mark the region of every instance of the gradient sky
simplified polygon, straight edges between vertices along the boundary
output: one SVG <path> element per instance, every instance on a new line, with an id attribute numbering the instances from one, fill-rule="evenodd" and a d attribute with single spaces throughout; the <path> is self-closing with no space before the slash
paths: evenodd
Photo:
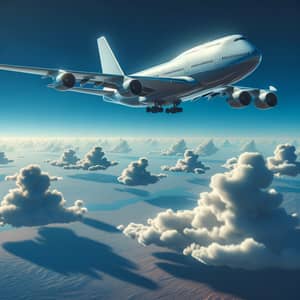
<path id="1" fill-rule="evenodd" d="M 91 71 L 100 71 L 96 41 L 97 37 L 105 34 L 126 73 L 131 73 L 161 63 L 196 45 L 228 34 L 241 33 L 247 36 L 263 53 L 263 61 L 258 70 L 240 84 L 242 85 L 265 88 L 272 84 L 278 88 L 279 104 L 276 109 L 263 111 L 250 107 L 243 110 L 232 110 L 221 97 L 210 102 L 204 101 L 184 105 L 184 113 L 175 115 L 159 114 L 146 114 L 144 109 L 133 109 L 103 102 L 100 97 L 70 93 L 61 93 L 48 89 L 45 82 L 37 76 L 0 72 L 1 97 L 0 136 L 102 136 L 225 136 L 282 136 L 299 137 L 300 124 L 299 120 L 300 104 L 299 97 L 300 41 L 299 37 L 300 19 L 300 5 L 296 0 L 278 1 L 199 1 L 195 0 L 177 1 L 135 1 L 116 0 L 64 1 L 9 0 L 0 3 L 0 63 Z"/>

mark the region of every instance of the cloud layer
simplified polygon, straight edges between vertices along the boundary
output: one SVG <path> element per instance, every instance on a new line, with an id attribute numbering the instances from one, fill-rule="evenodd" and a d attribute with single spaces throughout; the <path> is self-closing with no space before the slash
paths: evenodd
<path id="1" fill-rule="evenodd" d="M 122 174 L 118 177 L 118 181 L 126 185 L 144 185 L 153 184 L 157 182 L 166 176 L 165 174 L 152 174 L 148 171 L 146 169 L 148 166 L 148 162 L 147 158 L 141 158 L 137 161 L 131 162 L 128 166 L 128 167 L 123 170 Z"/>
<path id="2" fill-rule="evenodd" d="M 50 190 L 50 182 L 59 178 L 55 177 L 51 177 L 46 173 L 42 172 L 39 166 L 35 165 L 30 165 L 24 168 L 23 168 L 16 174 L 12 176 L 8 176 L 6 180 L 16 180 L 16 189 L 11 189 L 1 202 L 0 207 L 0 225 L 4 225 L 8 224 L 15 227 L 26 226 L 38 226 L 53 223 L 66 223 L 80 220 L 87 210 L 83 205 L 83 201 L 79 200 L 75 201 L 73 206 L 65 207 L 66 201 L 61 193 L 55 190 Z"/>
<path id="3" fill-rule="evenodd" d="M 183 154 L 187 149 L 186 142 L 182 139 L 180 140 L 174 144 L 168 149 L 167 150 L 162 152 L 162 155 L 168 156 L 177 155 Z"/>
<path id="4" fill-rule="evenodd" d="M 196 153 L 200 156 L 209 156 L 215 154 L 218 150 L 218 149 L 215 145 L 213 141 L 214 140 L 209 140 L 209 141 L 204 143 L 200 145 L 196 148 L 195 153 Z"/>
<path id="5" fill-rule="evenodd" d="M 0 152 L 0 164 L 7 164 L 11 162 L 13 162 L 13 160 L 9 160 L 6 156 L 4 152 Z"/>
<path id="6" fill-rule="evenodd" d="M 254 269 L 269 268 L 300 269 L 300 234 L 297 228 L 299 221 L 297 215 L 288 213 L 281 205 L 283 199 L 283 195 L 269 188 L 273 180 L 273 173 L 267 168 L 266 163 L 262 155 L 258 153 L 244 153 L 238 159 L 234 168 L 230 171 L 212 176 L 210 184 L 211 191 L 200 194 L 198 204 L 194 209 L 174 211 L 170 209 L 160 213 L 154 219 L 149 219 L 147 225 L 131 223 L 122 229 L 124 234 L 137 240 L 140 244 L 145 245 L 153 244 L 170 248 L 191 256 L 204 263 L 217 266 L 228 266 L 234 268 Z"/>
<path id="7" fill-rule="evenodd" d="M 300 162 L 297 161 L 297 157 L 296 150 L 295 146 L 294 146 L 290 144 L 281 144 L 276 147 L 276 148 L 274 152 L 274 156 L 272 157 L 268 157 L 267 160 L 267 164 L 269 169 L 279 176 L 285 175 L 294 177 L 300 174 Z"/>
<path id="8" fill-rule="evenodd" d="M 184 172 L 200 174 L 206 173 L 204 172 L 210 168 L 206 166 L 199 160 L 198 161 L 199 155 L 195 154 L 192 150 L 186 150 L 184 154 L 184 158 L 178 160 L 175 166 L 161 166 L 162 170 L 166 171 L 179 172 Z"/>

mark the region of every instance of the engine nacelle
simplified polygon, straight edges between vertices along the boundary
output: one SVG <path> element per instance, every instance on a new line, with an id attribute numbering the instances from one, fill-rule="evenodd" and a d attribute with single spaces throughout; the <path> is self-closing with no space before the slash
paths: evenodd
<path id="1" fill-rule="evenodd" d="M 57 76 L 55 81 L 54 84 L 53 83 L 55 89 L 58 90 L 62 91 L 70 89 L 74 87 L 76 83 L 76 79 L 74 75 L 71 73 L 62 73 Z"/>
<path id="2" fill-rule="evenodd" d="M 272 108 L 276 106 L 278 101 L 277 102 L 277 97 L 275 93 L 269 91 L 261 90 L 258 96 L 255 100 L 255 106 L 260 109 L 267 109 Z"/>
<path id="3" fill-rule="evenodd" d="M 247 91 L 241 90 L 237 90 L 232 93 L 230 98 L 227 101 L 231 107 L 236 108 L 242 108 L 249 105 L 251 102 L 252 98 L 251 94 Z"/>
<path id="4" fill-rule="evenodd" d="M 119 91 L 121 95 L 126 97 L 139 96 L 142 94 L 143 87 L 140 81 L 136 79 L 128 79 L 124 81 L 123 85 L 123 89 Z"/>

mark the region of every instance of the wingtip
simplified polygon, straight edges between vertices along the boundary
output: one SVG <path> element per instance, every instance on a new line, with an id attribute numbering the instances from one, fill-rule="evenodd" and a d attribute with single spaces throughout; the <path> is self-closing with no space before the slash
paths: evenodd
<path id="1" fill-rule="evenodd" d="M 269 88 L 270 91 L 276 92 L 279 90 L 275 87 L 270 85 Z"/>
<path id="2" fill-rule="evenodd" d="M 106 41 L 106 40 L 105 36 L 102 36 L 97 39 L 99 41 Z"/>

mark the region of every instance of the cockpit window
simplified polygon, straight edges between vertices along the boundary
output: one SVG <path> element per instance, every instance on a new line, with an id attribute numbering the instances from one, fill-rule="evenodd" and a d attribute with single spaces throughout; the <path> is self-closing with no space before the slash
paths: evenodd
<path id="1" fill-rule="evenodd" d="M 244 37 L 241 37 L 234 39 L 234 42 L 242 40 L 248 40 Z"/>

